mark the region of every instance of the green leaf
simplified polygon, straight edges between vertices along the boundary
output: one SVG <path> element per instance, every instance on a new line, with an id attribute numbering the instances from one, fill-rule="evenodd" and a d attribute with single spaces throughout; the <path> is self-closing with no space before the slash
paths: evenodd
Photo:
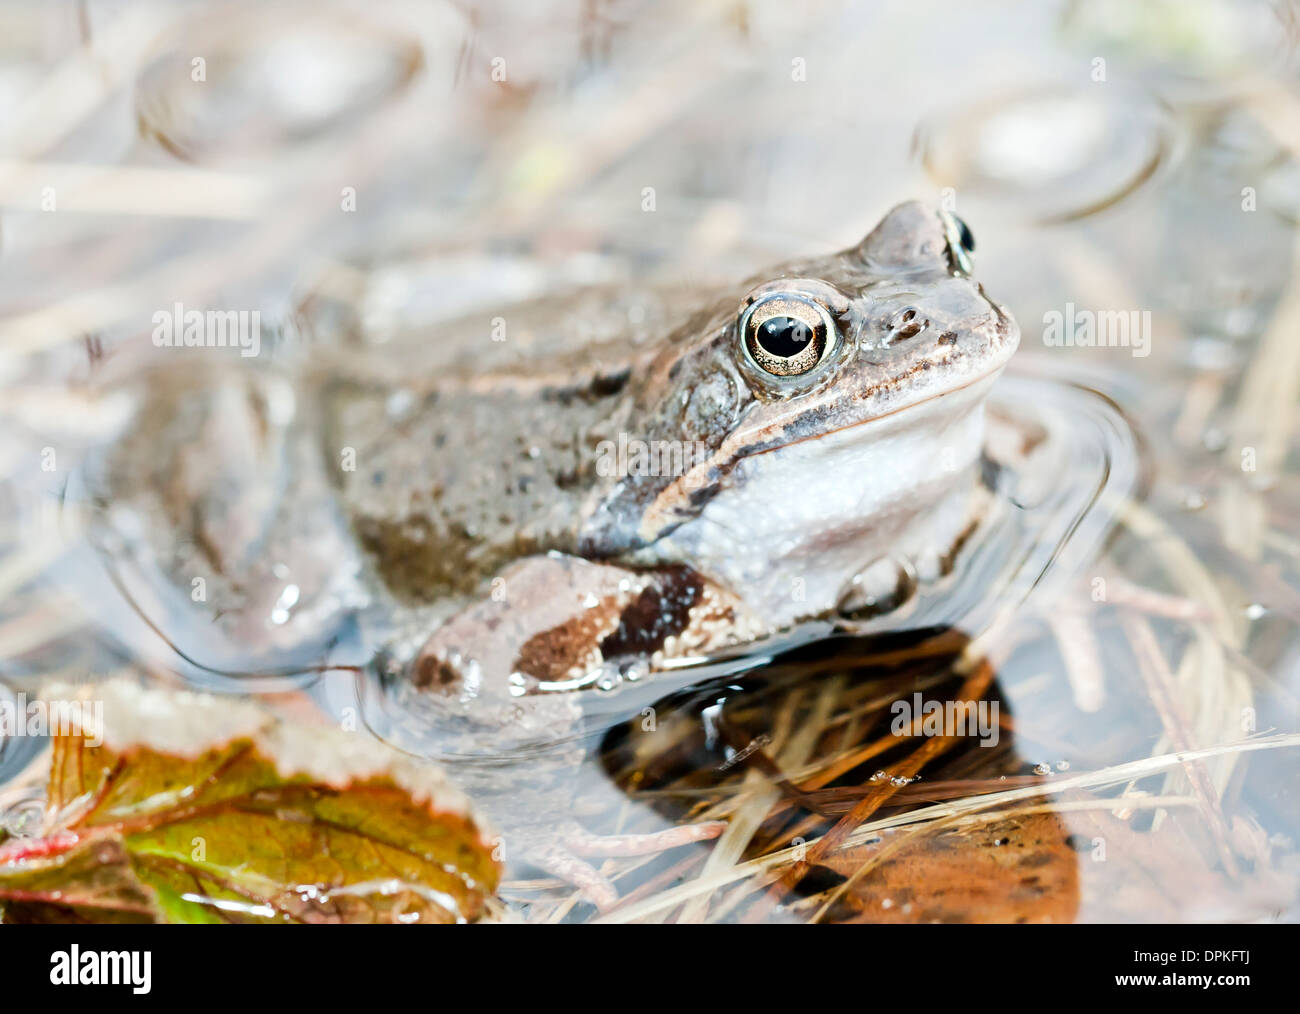
<path id="1" fill-rule="evenodd" d="M 366 734 L 284 723 L 250 702 L 182 692 L 144 689 L 125 680 L 92 687 L 51 689 L 43 697 L 81 707 L 64 709 L 75 718 L 53 736 L 45 831 L 39 838 L 15 837 L 0 845 L 0 899 L 5 921 L 308 922 L 451 922 L 477 919 L 501 875 L 481 824 L 437 768 L 394 751 Z M 102 723 L 90 720 L 102 708 Z"/>

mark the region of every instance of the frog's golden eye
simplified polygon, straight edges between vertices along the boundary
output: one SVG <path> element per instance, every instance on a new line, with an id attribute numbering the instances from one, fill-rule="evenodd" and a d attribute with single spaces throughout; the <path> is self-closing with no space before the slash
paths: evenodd
<path id="1" fill-rule="evenodd" d="M 762 297 L 745 308 L 739 320 L 739 334 L 747 357 L 758 369 L 775 376 L 797 376 L 808 372 L 822 362 L 835 334 L 835 323 L 829 311 L 821 303 L 802 294 L 774 292 Z"/>

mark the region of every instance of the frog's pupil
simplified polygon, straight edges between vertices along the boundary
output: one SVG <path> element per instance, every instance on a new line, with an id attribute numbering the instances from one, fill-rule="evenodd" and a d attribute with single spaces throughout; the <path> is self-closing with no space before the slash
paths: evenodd
<path id="1" fill-rule="evenodd" d="M 760 346 L 771 355 L 786 358 L 797 355 L 805 350 L 813 332 L 806 322 L 798 318 L 787 316 L 775 316 L 763 322 L 758 330 L 757 339 Z"/>

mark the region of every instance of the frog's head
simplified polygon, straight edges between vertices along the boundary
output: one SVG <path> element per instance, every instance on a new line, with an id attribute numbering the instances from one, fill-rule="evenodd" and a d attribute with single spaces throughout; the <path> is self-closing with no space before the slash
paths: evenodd
<path id="1" fill-rule="evenodd" d="M 960 218 L 913 201 L 893 209 L 858 246 L 822 259 L 787 265 L 746 292 L 727 337 L 736 366 L 756 404 L 738 421 L 734 436 L 752 445 L 776 446 L 869 422 L 991 378 L 1005 365 L 1018 343 L 1018 327 L 970 275 L 975 239 Z"/>
<path id="2" fill-rule="evenodd" d="M 886 531 L 883 518 L 921 510 L 956 473 L 968 474 L 982 445 L 982 398 L 1019 343 L 1017 326 L 970 275 L 974 237 L 956 216 L 913 202 L 897 206 L 858 244 L 834 255 L 783 265 L 721 299 L 692 322 L 639 380 L 637 416 L 653 438 L 685 440 L 692 453 L 679 475 L 626 483 L 601 505 L 607 511 L 636 499 L 637 543 L 645 547 L 669 538 L 672 552 L 698 560 L 704 539 L 727 532 L 766 559 L 796 554 L 811 541 L 829 545 L 867 524 Z"/>
<path id="3" fill-rule="evenodd" d="M 738 420 L 731 437 L 736 456 L 829 434 L 898 413 L 993 378 L 1018 346 L 1018 327 L 970 275 L 974 236 L 957 217 L 912 201 L 894 208 L 860 244 L 830 257 L 788 265 L 748 290 L 724 339 L 753 402 Z"/>

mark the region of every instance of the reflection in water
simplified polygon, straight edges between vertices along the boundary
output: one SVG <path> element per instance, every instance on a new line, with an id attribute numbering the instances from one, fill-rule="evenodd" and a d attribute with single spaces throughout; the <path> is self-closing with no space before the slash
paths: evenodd
<path id="1" fill-rule="evenodd" d="M 784 655 L 761 672 L 724 685 L 678 693 L 605 736 L 601 758 L 611 777 L 631 795 L 679 818 L 729 818 L 732 839 L 740 828 L 751 832 L 743 859 L 789 851 L 796 863 L 779 877 L 757 876 L 729 886 L 708 905 L 699 895 L 685 903 L 710 919 L 757 921 L 780 911 L 790 917 L 834 921 L 1071 921 L 1079 903 L 1078 840 L 1071 837 L 1065 817 L 1034 791 L 1050 777 L 1018 751 L 1016 717 L 986 665 L 970 666 L 969 639 L 957 632 L 930 629 L 884 635 Z M 725 867 L 714 857 L 693 856 L 690 873 L 703 881 Z M 843 835 L 843 847 L 825 850 L 827 840 Z"/>

